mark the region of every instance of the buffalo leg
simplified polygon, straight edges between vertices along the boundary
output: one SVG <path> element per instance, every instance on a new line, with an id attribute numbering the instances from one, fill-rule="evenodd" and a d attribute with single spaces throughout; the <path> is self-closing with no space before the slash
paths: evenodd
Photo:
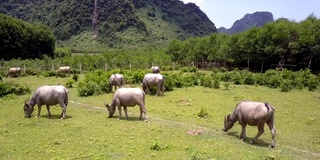
<path id="1" fill-rule="evenodd" d="M 268 125 L 271 132 L 272 137 L 272 141 L 270 145 L 269 146 L 270 148 L 274 148 L 275 146 L 276 131 L 275 127 L 273 122 L 267 122 Z"/>
<path id="2" fill-rule="evenodd" d="M 46 106 L 48 113 L 48 117 L 51 117 L 50 107 L 51 106 L 47 105 Z"/>
<path id="3" fill-rule="evenodd" d="M 42 106 L 38 106 L 38 112 L 37 117 L 40 117 L 41 107 Z"/>
<path id="4" fill-rule="evenodd" d="M 121 110 L 121 106 L 118 106 L 119 116 L 119 118 L 122 118 Z"/>
<path id="5" fill-rule="evenodd" d="M 140 107 L 140 117 L 139 118 L 141 121 L 142 117 L 142 112 L 144 114 L 145 120 L 143 121 L 147 122 L 148 120 L 148 119 L 145 106 L 143 105 L 139 105 Z"/>
<path id="6" fill-rule="evenodd" d="M 124 106 L 124 110 L 126 119 L 128 119 L 127 108 L 127 106 Z"/>
<path id="7" fill-rule="evenodd" d="M 242 126 L 242 130 L 239 138 L 243 141 L 246 139 L 246 125 L 248 124 L 243 123 L 245 124 L 240 125 Z"/>
<path id="8" fill-rule="evenodd" d="M 256 140 L 257 142 L 257 140 L 260 136 L 260 135 L 264 133 L 264 123 L 262 124 L 258 124 L 258 132 L 256 136 L 250 141 L 250 143 L 254 143 Z"/>
<path id="9" fill-rule="evenodd" d="M 60 104 L 61 108 L 62 108 L 62 112 L 60 116 L 61 116 L 61 119 L 65 119 L 66 115 L 66 106 L 64 104 Z"/>

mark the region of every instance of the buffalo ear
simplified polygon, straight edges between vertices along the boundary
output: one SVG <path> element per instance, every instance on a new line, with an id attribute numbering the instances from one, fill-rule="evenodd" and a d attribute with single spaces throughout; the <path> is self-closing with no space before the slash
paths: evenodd
<path id="1" fill-rule="evenodd" d="M 109 110 L 110 110 L 110 108 L 109 104 L 108 104 L 104 102 L 105 107 Z"/>
<path id="2" fill-rule="evenodd" d="M 230 114 L 227 115 L 227 120 L 230 120 Z"/>

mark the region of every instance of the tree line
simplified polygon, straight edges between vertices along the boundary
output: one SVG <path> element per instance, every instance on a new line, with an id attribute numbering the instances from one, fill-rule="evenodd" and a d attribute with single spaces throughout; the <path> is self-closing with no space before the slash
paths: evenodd
<path id="1" fill-rule="evenodd" d="M 22 21 L 18 19 L 12 18 L 3 14 L 0 14 L 0 59 L 8 60 L 13 59 L 21 58 L 22 59 L 32 58 L 33 59 L 38 58 L 42 58 L 44 53 L 45 55 L 53 57 L 55 48 L 55 38 L 51 30 L 47 27 L 43 25 L 39 24 L 32 24 Z"/>
<path id="2" fill-rule="evenodd" d="M 307 69 L 319 70 L 320 54 L 320 20 L 314 15 L 312 14 L 304 20 L 298 23 L 287 19 L 279 19 L 273 22 L 269 23 L 262 27 L 254 27 L 244 32 L 236 34 L 230 36 L 222 34 L 214 34 L 201 38 L 199 37 L 190 39 L 183 41 L 176 40 L 170 43 L 166 52 L 167 54 L 171 55 L 173 61 L 182 63 L 183 64 L 189 64 L 193 61 L 200 62 L 213 62 L 221 66 L 231 68 L 247 68 L 251 70 L 261 71 L 263 72 L 271 68 L 289 68 L 293 70 Z"/>

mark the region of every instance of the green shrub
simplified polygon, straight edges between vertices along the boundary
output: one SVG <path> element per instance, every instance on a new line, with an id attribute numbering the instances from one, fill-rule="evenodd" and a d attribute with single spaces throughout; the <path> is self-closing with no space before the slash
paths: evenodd
<path id="1" fill-rule="evenodd" d="M 41 71 L 34 69 L 27 68 L 26 70 L 25 68 L 25 74 L 28 75 L 37 75 L 41 73 Z"/>
<path id="2" fill-rule="evenodd" d="M 76 82 L 72 79 L 68 79 L 66 83 L 66 87 L 68 88 L 72 88 L 74 83 Z"/>
<path id="3" fill-rule="evenodd" d="M 218 89 L 220 88 L 220 79 L 218 77 L 214 77 L 213 82 L 213 88 Z"/>
<path id="4" fill-rule="evenodd" d="M 45 77 L 52 77 L 57 76 L 57 72 L 53 70 L 48 71 L 44 72 L 41 74 Z"/>
<path id="5" fill-rule="evenodd" d="M 293 87 L 291 84 L 291 81 L 287 79 L 286 79 L 282 81 L 280 85 L 280 88 L 281 92 L 286 92 L 290 91 Z"/>
<path id="6" fill-rule="evenodd" d="M 264 74 L 260 73 L 258 73 L 254 75 L 254 84 L 259 85 L 265 85 L 265 79 Z"/>
<path id="7" fill-rule="evenodd" d="M 181 70 L 181 72 L 188 72 L 190 70 L 186 67 L 182 67 Z"/>
<path id="8" fill-rule="evenodd" d="M 23 86 L 12 81 L 8 82 L 0 82 L 0 97 L 7 96 L 5 95 L 11 94 L 20 95 L 24 95 L 30 93 L 31 93 L 31 89 L 29 87 L 25 86 Z"/>
<path id="9" fill-rule="evenodd" d="M 317 87 L 319 84 L 319 82 L 315 76 L 311 76 L 307 82 L 307 86 L 309 91 L 315 91 L 313 90 L 317 89 Z"/>
<path id="10" fill-rule="evenodd" d="M 190 72 L 197 72 L 198 70 L 198 68 L 194 66 L 191 67 L 187 70 Z"/>
<path id="11" fill-rule="evenodd" d="M 172 91 L 174 87 L 175 83 L 174 85 L 174 82 L 172 74 L 164 74 L 165 78 L 165 91 Z"/>
<path id="12" fill-rule="evenodd" d="M 213 81 L 211 77 L 212 76 L 204 76 L 202 79 L 202 85 L 205 87 L 213 88 Z"/>
<path id="13" fill-rule="evenodd" d="M 269 80 L 267 82 L 267 86 L 270 88 L 276 88 L 280 86 L 281 84 L 281 82 L 282 78 L 276 75 L 272 75 L 274 76 L 271 76 Z"/>
<path id="14" fill-rule="evenodd" d="M 242 84 L 242 78 L 240 72 L 236 71 L 234 71 L 233 70 L 232 75 L 231 77 L 234 82 L 234 84 L 238 85 Z"/>
<path id="15" fill-rule="evenodd" d="M 203 118 L 205 118 L 209 116 L 207 109 L 208 108 L 201 107 L 199 113 L 198 112 L 198 117 Z"/>
<path id="16" fill-rule="evenodd" d="M 245 76 L 244 79 L 243 83 L 249 85 L 253 85 L 254 83 L 254 74 L 250 72 L 246 72 L 244 76 Z"/>
<path id="17" fill-rule="evenodd" d="M 227 91 L 228 89 L 228 88 L 230 85 L 230 83 L 228 82 L 224 82 L 223 85 L 224 86 Z"/>
<path id="18" fill-rule="evenodd" d="M 79 77 L 80 76 L 76 73 L 74 73 L 72 77 L 72 78 L 76 83 L 78 81 Z"/>

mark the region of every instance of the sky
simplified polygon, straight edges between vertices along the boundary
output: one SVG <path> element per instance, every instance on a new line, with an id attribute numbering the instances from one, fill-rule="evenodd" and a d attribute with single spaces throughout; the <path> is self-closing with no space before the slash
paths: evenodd
<path id="1" fill-rule="evenodd" d="M 186 3 L 191 2 L 197 4 L 200 8 L 209 18 L 215 25 L 218 29 L 220 27 L 231 28 L 234 22 L 244 17 L 245 14 L 249 13 L 251 14 L 258 11 L 267 11 L 272 13 L 275 20 L 281 18 L 287 18 L 294 21 L 299 22 L 306 19 L 310 14 L 314 14 L 318 19 L 320 16 L 320 0 L 180 0 Z"/>

